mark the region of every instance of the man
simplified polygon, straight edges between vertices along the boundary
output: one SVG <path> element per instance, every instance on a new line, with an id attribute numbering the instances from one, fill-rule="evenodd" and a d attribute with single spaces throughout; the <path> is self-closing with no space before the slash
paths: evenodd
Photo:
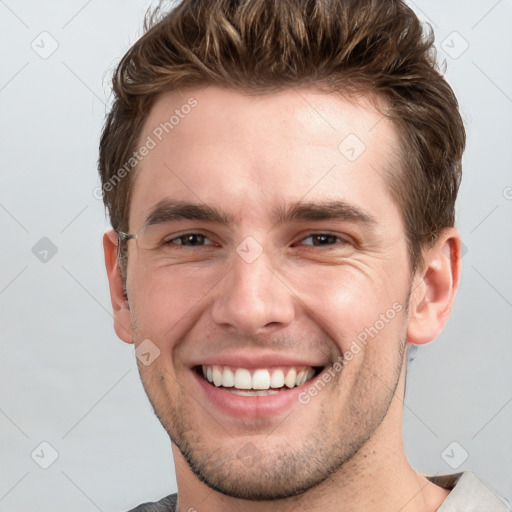
<path id="1" fill-rule="evenodd" d="M 454 93 L 436 69 L 431 37 L 426 37 L 414 13 L 399 0 L 280 0 L 185 0 L 152 25 L 121 61 L 113 80 L 115 99 L 101 138 L 99 167 L 112 226 L 103 239 L 117 335 L 126 343 L 135 343 L 141 379 L 155 412 L 171 438 L 179 493 L 133 510 L 242 511 L 500 511 L 508 508 L 471 473 L 428 479 L 409 466 L 403 447 L 401 424 L 408 348 L 432 341 L 447 322 L 459 282 L 461 240 L 454 226 L 454 205 L 459 184 L 465 135 Z"/>

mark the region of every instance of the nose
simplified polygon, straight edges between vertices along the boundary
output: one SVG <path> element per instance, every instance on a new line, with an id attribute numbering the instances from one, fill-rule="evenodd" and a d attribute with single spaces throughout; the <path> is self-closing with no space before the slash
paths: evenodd
<path id="1" fill-rule="evenodd" d="M 220 283 L 212 309 L 212 314 L 214 322 L 221 327 L 239 335 L 252 336 L 285 327 L 291 323 L 295 314 L 294 296 L 293 291 L 278 272 L 271 267 L 270 261 L 263 252 L 256 260 L 249 263 L 235 253 L 232 269 Z"/>

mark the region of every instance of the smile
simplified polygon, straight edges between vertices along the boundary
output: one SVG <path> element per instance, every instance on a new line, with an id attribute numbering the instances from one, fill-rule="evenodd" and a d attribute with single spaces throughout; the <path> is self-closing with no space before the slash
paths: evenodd
<path id="1" fill-rule="evenodd" d="M 223 388 L 236 395 L 243 396 L 264 396 L 277 394 L 290 389 L 303 385 L 320 372 L 322 368 L 316 367 L 294 366 L 284 366 L 269 368 L 248 369 L 238 367 L 215 365 L 202 365 L 197 369 L 206 381 L 218 388 Z"/>

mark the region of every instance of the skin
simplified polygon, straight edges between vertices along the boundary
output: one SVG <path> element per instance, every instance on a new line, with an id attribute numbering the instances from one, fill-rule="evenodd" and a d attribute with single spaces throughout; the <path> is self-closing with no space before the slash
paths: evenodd
<path id="1" fill-rule="evenodd" d="M 179 510 L 235 511 L 292 510 L 411 512 L 436 510 L 448 494 L 414 471 L 405 457 L 401 431 L 407 345 L 431 342 L 439 333 L 448 319 L 458 284 L 460 267 L 460 236 L 454 228 L 445 229 L 434 246 L 425 251 L 425 264 L 412 274 L 400 209 L 388 193 L 383 176 L 398 169 L 399 137 L 393 124 L 379 114 L 369 96 L 352 99 L 303 89 L 252 97 L 214 86 L 160 95 L 151 111 L 141 135 L 142 141 L 192 96 L 198 105 L 140 162 L 132 192 L 129 221 L 129 233 L 139 233 L 150 210 L 164 198 L 216 207 L 232 217 L 229 223 L 192 220 L 175 220 L 175 232 L 192 231 L 206 233 L 215 245 L 192 247 L 172 246 L 173 260 L 159 260 L 132 241 L 128 241 L 127 301 L 116 259 L 117 235 L 109 230 L 103 239 L 117 335 L 124 341 L 138 345 L 148 338 L 161 352 L 147 367 L 138 361 L 142 381 L 157 415 L 172 439 L 179 494 Z M 297 401 L 280 413 L 241 418 L 221 411 L 199 390 L 193 364 L 232 352 L 250 358 L 270 353 L 299 358 L 327 367 L 348 354 L 357 335 L 373 324 L 395 304 L 400 310 L 306 405 Z M 315 204 L 341 200 L 374 217 L 373 227 L 356 221 L 334 219 L 276 222 L 274 211 L 299 202 Z M 356 134 L 366 149 L 352 162 L 337 149 L 348 134 Z M 264 252 L 249 264 L 235 250 L 247 236 L 256 240 Z M 313 245 L 309 235 L 323 232 L 338 236 L 325 245 Z"/>

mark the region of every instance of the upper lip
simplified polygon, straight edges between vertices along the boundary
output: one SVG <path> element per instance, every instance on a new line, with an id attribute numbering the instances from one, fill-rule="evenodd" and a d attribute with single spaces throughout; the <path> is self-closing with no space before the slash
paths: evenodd
<path id="1" fill-rule="evenodd" d="M 238 368 L 252 369 L 278 367 L 278 366 L 305 367 L 324 367 L 328 364 L 325 360 L 321 361 L 316 357 L 303 357 L 299 358 L 281 353 L 248 354 L 247 351 L 242 352 L 230 352 L 228 353 L 209 356 L 202 359 L 191 365 L 193 367 L 204 365 L 230 366 Z"/>

